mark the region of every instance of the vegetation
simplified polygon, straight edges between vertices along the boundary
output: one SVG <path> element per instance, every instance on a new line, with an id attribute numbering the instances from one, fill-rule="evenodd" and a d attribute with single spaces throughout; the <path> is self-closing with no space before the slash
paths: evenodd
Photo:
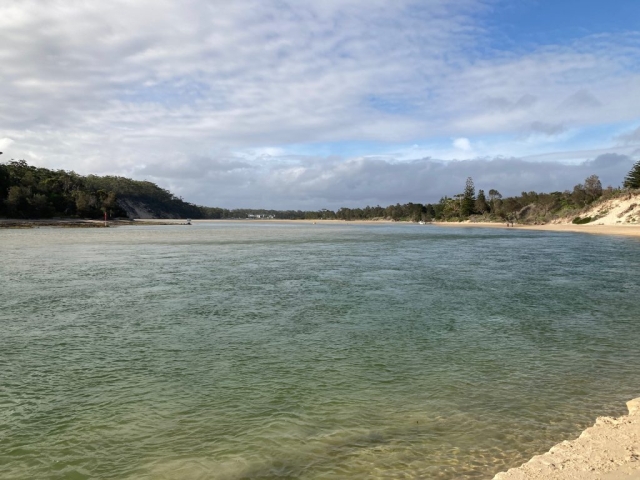
<path id="1" fill-rule="evenodd" d="M 22 160 L 0 165 L 0 216 L 16 218 L 40 218 L 63 217 L 102 218 L 106 212 L 109 217 L 126 217 L 125 200 L 139 202 L 165 215 L 187 217 L 193 214 L 199 214 L 199 208 L 183 201 L 167 191 L 150 182 L 133 180 L 122 177 L 109 176 L 101 177 L 92 175 L 84 176 L 61 170 L 56 171 L 31 166 Z"/>
<path id="2" fill-rule="evenodd" d="M 582 218 L 578 216 L 579 217 L 575 217 L 572 222 L 574 224 L 585 224 L 589 223 L 593 220 L 590 216 Z"/>
<path id="3" fill-rule="evenodd" d="M 630 172 L 627 175 L 624 180 L 624 184 L 623 184 L 625 188 L 634 189 L 640 189 L 640 160 L 634 164 L 634 165 Z"/>
<path id="4" fill-rule="evenodd" d="M 102 218 L 106 212 L 109 217 L 136 217 L 136 208 L 140 207 L 159 218 L 227 219 L 246 218 L 250 215 L 283 219 L 321 219 L 362 220 L 385 219 L 400 221 L 498 221 L 529 223 L 545 223 L 557 217 L 574 217 L 573 223 L 587 223 L 596 219 L 579 215 L 596 200 L 611 198 L 622 191 L 609 186 L 604 190 L 597 175 L 591 175 L 571 190 L 550 193 L 524 192 L 516 196 L 504 197 L 495 189 L 476 191 L 472 178 L 467 178 L 462 193 L 450 197 L 444 196 L 435 204 L 412 203 L 360 208 L 341 208 L 335 211 L 324 209 L 313 211 L 290 210 L 284 211 L 257 209 L 228 209 L 198 206 L 185 201 L 153 183 L 114 176 L 82 176 L 72 172 L 33 167 L 22 160 L 0 165 L 0 217 L 25 218 L 73 217 L 90 218 Z M 640 162 L 637 162 L 624 180 L 625 189 L 640 188 Z"/>

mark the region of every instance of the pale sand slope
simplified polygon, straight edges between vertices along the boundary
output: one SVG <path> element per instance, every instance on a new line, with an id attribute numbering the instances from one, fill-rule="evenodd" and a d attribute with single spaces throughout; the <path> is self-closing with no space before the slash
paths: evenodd
<path id="1" fill-rule="evenodd" d="M 555 446 L 547 453 L 533 458 L 521 466 L 496 475 L 493 480 L 597 480 L 640 480 L 640 398 L 627 402 L 630 415 L 617 418 L 603 417 L 598 418 L 594 426 L 587 429 L 575 440 L 563 442 Z"/>
<path id="2" fill-rule="evenodd" d="M 638 225 L 640 222 L 640 194 L 634 193 L 628 193 L 628 194 L 601 202 L 597 202 L 586 211 L 580 214 L 581 218 L 590 217 L 594 219 L 592 223 L 598 225 L 625 225 L 634 224 Z M 574 218 L 561 218 L 551 223 L 570 223 Z"/>

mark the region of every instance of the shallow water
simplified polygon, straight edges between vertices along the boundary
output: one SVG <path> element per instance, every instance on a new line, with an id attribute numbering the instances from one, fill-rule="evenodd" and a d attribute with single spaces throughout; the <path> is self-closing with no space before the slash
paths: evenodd
<path id="1" fill-rule="evenodd" d="M 491 478 L 494 473 L 522 462 L 593 423 L 597 415 L 622 415 L 625 401 L 640 394 L 640 243 L 637 239 L 511 230 L 460 229 L 410 225 L 388 226 L 259 224 L 234 223 L 103 229 L 0 230 L 0 478 L 104 479 L 364 479 L 379 478 L 462 479 Z"/>

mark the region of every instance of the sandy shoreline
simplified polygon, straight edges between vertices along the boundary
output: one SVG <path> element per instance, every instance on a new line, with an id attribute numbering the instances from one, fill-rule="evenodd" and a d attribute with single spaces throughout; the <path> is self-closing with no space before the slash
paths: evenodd
<path id="1" fill-rule="evenodd" d="M 105 228 L 105 222 L 103 221 L 79 219 L 0 219 L 0 228 L 15 229 L 22 229 L 48 227 L 69 228 Z M 107 223 L 110 223 L 114 225 L 127 224 L 133 223 L 129 221 L 111 221 Z"/>
<path id="2" fill-rule="evenodd" d="M 78 219 L 0 219 L 0 228 L 31 228 L 50 227 L 73 228 L 104 228 L 106 223 L 102 220 Z M 412 222 L 397 222 L 389 220 L 357 220 L 353 221 L 335 220 L 315 220 L 261 219 L 200 219 L 191 220 L 192 224 L 205 223 L 237 222 L 263 224 L 311 224 L 334 225 L 387 225 L 401 223 L 412 224 Z M 119 219 L 106 221 L 108 227 L 124 226 L 159 225 L 185 225 L 186 219 Z"/>
<path id="3" fill-rule="evenodd" d="M 517 225 L 508 228 L 505 223 L 481 222 L 433 222 L 426 224 L 440 227 L 477 228 L 517 229 L 522 230 L 609 235 L 640 237 L 640 225 L 613 225 L 589 224 L 585 225 L 563 224 L 528 225 Z M 398 222 L 390 220 L 355 220 L 351 221 L 339 220 L 299 220 L 277 219 L 205 219 L 201 220 L 192 220 L 193 224 L 204 223 L 235 222 L 265 224 L 291 224 L 344 225 L 378 225 L 382 226 L 395 224 L 420 225 L 412 222 Z M 74 228 L 105 228 L 104 220 L 68 219 L 0 219 L 0 228 L 28 228 L 51 227 Z M 140 219 L 130 220 L 120 219 L 118 220 L 109 220 L 106 225 L 110 227 L 137 225 L 185 225 L 185 219 Z"/>
<path id="4" fill-rule="evenodd" d="M 626 403 L 630 414 L 617 418 L 601 417 L 596 420 L 595 425 L 587 429 L 575 440 L 563 442 L 551 448 L 549 452 L 535 457 L 521 466 L 496 475 L 493 480 L 601 480 L 640 480 L 640 397 Z"/>
<path id="5" fill-rule="evenodd" d="M 507 227 L 505 223 L 500 223 L 480 222 L 476 223 L 462 222 L 458 223 L 448 222 L 433 222 L 432 225 L 447 227 L 493 228 L 528 230 L 535 231 L 567 232 L 574 233 L 584 233 L 606 235 L 612 235 L 640 237 L 640 225 L 592 225 L 556 224 L 534 225 L 519 225 L 517 224 L 513 227 Z"/>
<path id="6" fill-rule="evenodd" d="M 272 219 L 258 219 L 232 218 L 223 218 L 219 219 L 213 219 L 191 220 L 193 224 L 204 223 L 237 222 L 246 223 L 269 224 L 280 224 L 333 225 L 392 225 L 397 224 L 418 225 L 412 222 L 395 222 L 392 220 L 306 220 L 290 220 L 274 218 Z M 163 224 L 184 223 L 184 220 L 157 220 L 153 219 L 149 220 L 135 219 L 136 224 L 140 223 L 157 224 Z"/>
<path id="7" fill-rule="evenodd" d="M 507 228 L 506 223 L 482 222 L 473 223 L 469 222 L 430 222 L 425 225 L 449 227 L 494 228 L 560 232 L 583 233 L 640 237 L 640 225 L 592 225 L 556 224 L 534 225 L 517 225 Z M 193 220 L 193 224 L 202 223 L 229 222 L 236 222 L 266 224 L 307 224 L 330 225 L 391 225 L 396 224 L 422 226 L 414 222 L 398 222 L 391 220 L 314 220 L 260 219 L 253 220 L 237 219 L 205 219 L 203 220 Z M 170 224 L 184 222 L 184 220 L 151 219 L 153 220 L 135 220 L 135 224 Z"/>

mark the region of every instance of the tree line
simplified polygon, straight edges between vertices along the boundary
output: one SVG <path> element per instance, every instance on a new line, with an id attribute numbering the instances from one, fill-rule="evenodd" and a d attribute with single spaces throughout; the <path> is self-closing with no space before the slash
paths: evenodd
<path id="1" fill-rule="evenodd" d="M 251 215 L 272 216 L 279 219 L 340 220 L 363 220 L 386 219 L 401 221 L 460 221 L 475 217 L 490 221 L 525 221 L 530 223 L 545 222 L 558 215 L 580 210 L 597 200 L 612 197 L 621 192 L 621 188 L 603 187 L 597 175 L 591 175 L 571 190 L 560 192 L 543 193 L 532 191 L 505 198 L 497 189 L 477 190 L 472 178 L 468 178 L 461 193 L 443 197 L 436 203 L 411 203 L 382 206 L 369 206 L 362 208 L 341 208 L 336 211 L 325 209 L 314 211 L 295 210 L 231 209 L 200 206 L 190 203 L 149 181 L 139 181 L 117 176 L 85 176 L 62 170 L 52 170 L 28 165 L 24 160 L 0 164 L 0 217 L 23 218 L 75 217 L 84 218 L 102 218 L 105 213 L 111 218 L 130 216 L 127 205 L 131 202 L 142 205 L 159 218 L 166 217 L 202 219 L 243 219 Z M 637 161 L 622 183 L 625 189 L 640 189 L 640 161 Z"/>
<path id="2" fill-rule="evenodd" d="M 63 217 L 102 218 L 105 213 L 110 217 L 127 217 L 127 212 L 122 206 L 122 200 L 126 199 L 143 202 L 154 209 L 174 215 L 187 217 L 193 214 L 199 214 L 199 208 L 176 197 L 170 192 L 150 182 L 132 180 L 124 177 L 91 175 L 85 176 L 62 170 L 52 170 L 29 165 L 23 160 L 0 164 L 0 216 L 16 218 L 40 218 Z"/>

